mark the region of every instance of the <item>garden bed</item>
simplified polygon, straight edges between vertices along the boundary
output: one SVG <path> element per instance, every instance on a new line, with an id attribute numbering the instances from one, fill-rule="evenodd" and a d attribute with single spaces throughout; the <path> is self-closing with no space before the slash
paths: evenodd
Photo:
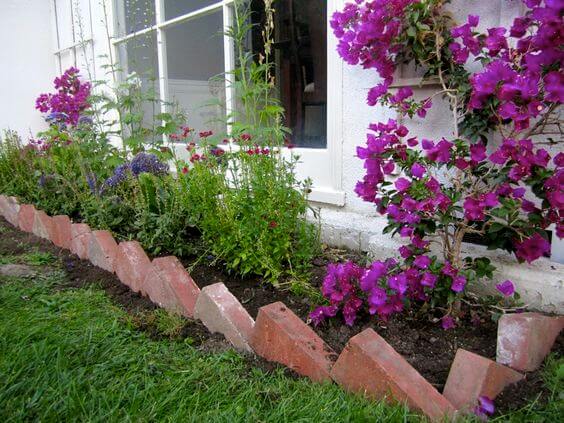
<path id="1" fill-rule="evenodd" d="M 443 387 L 457 349 L 462 348 L 495 360 L 496 338 L 496 324 L 484 315 L 478 325 L 469 321 L 455 329 L 444 331 L 438 322 L 422 318 L 413 313 L 409 314 L 404 313 L 385 322 L 365 318 L 350 328 L 335 320 L 313 329 L 339 354 L 347 341 L 353 336 L 368 327 L 372 327 L 430 382 L 440 391 Z M 139 315 L 155 309 L 155 305 L 145 297 L 131 291 L 114 275 L 104 271 L 51 244 L 32 235 L 14 229 L 2 219 L 1 223 L 3 234 L 0 244 L 0 252 L 7 255 L 21 254 L 26 246 L 31 245 L 58 256 L 64 265 L 71 287 L 86 287 L 92 284 L 99 285 L 118 303 L 131 313 Z M 260 307 L 281 300 L 304 321 L 313 306 L 310 300 L 287 291 L 278 290 L 258 277 L 243 279 L 224 273 L 219 265 L 197 264 L 190 260 L 184 260 L 185 266 L 192 267 L 192 275 L 201 288 L 214 283 L 223 282 L 255 318 Z M 522 406 L 532 399 L 546 399 L 548 393 L 542 382 L 541 370 L 527 374 L 526 380 L 511 387 L 496 400 L 497 409 L 502 412 Z M 181 339 L 189 338 L 191 344 L 203 350 L 215 351 L 230 348 L 220 335 L 211 335 L 201 323 L 187 320 L 177 337 Z M 156 339 L 164 336 L 152 322 L 140 318 L 133 320 L 137 327 Z M 325 271 L 324 264 L 328 257 L 320 257 L 317 261 L 312 279 L 314 286 L 320 285 Z M 353 252 L 328 249 L 324 253 L 332 259 L 336 256 L 346 259 L 361 258 Z M 268 370 L 279 367 L 262 359 L 252 359 L 252 364 Z M 561 334 L 553 348 L 560 356 L 564 351 L 564 338 Z"/>

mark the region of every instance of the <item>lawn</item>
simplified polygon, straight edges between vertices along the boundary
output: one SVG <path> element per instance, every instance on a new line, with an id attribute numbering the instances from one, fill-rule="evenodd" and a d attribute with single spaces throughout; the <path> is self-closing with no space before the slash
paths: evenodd
<path id="1" fill-rule="evenodd" d="M 250 360 L 232 351 L 206 352 L 192 345 L 190 338 L 154 339 L 138 328 L 132 315 L 113 303 L 100 288 L 66 289 L 65 272 L 52 263 L 48 270 L 42 270 L 36 278 L 0 278 L 0 421 L 145 421 L 292 422 L 359 421 L 398 422 L 422 420 L 402 407 L 370 402 L 360 397 L 346 394 L 335 385 L 319 385 L 288 375 L 281 369 L 271 372 L 254 367 Z M 553 361 L 547 376 L 555 399 L 544 406 L 534 404 L 509 416 L 500 417 L 499 421 L 557 421 L 563 410 L 561 394 L 558 390 L 564 377 L 562 364 Z M 0 263 L 22 260 L 40 267 L 49 263 L 49 257 L 38 253 L 26 254 L 19 257 L 0 257 Z M 155 314 L 165 333 L 168 325 L 172 334 L 178 320 L 158 310 Z"/>

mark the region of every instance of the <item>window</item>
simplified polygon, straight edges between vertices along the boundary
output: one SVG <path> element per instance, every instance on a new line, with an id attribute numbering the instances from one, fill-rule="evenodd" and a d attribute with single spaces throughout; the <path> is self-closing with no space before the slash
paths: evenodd
<path id="1" fill-rule="evenodd" d="M 89 71 L 95 69 L 95 57 L 93 49 L 92 32 L 93 32 L 91 14 L 92 0 L 52 0 L 52 5 L 53 17 L 55 30 L 54 38 L 56 49 L 54 53 L 56 58 L 57 66 L 59 73 L 72 66 Z M 95 75 L 88 75 L 90 79 L 95 79 Z"/>
<path id="2" fill-rule="evenodd" d="M 274 5 L 276 11 L 275 16 L 274 53 L 276 81 L 280 99 L 285 109 L 286 124 L 292 131 L 292 141 L 296 146 L 306 148 L 327 148 L 327 27 L 326 23 L 327 9 L 327 1 L 297 0 L 278 0 Z M 250 3 L 253 11 L 253 23 L 260 24 L 255 27 L 252 35 L 253 51 L 256 55 L 261 52 L 262 40 L 261 28 L 264 23 L 264 0 L 255 0 Z"/>
<path id="3" fill-rule="evenodd" d="M 232 71 L 235 62 L 233 44 L 225 34 L 234 18 L 233 0 L 114 0 L 116 27 L 113 43 L 119 54 L 120 66 L 129 71 L 140 68 L 133 63 L 140 58 L 125 47 L 136 38 L 151 36 L 155 41 L 156 66 L 152 69 L 163 110 L 167 111 L 174 105 L 180 106 L 187 114 L 188 125 L 197 131 L 210 129 L 221 132 L 226 130 L 225 121 L 235 107 L 233 87 L 226 86 L 220 75 Z M 297 170 L 299 177 L 313 179 L 313 189 L 311 197 L 315 201 L 344 205 L 344 193 L 341 188 L 342 114 L 342 61 L 337 57 L 335 40 L 328 36 L 328 15 L 344 5 L 344 0 L 277 0 L 274 5 L 276 10 L 274 57 L 276 66 L 275 75 L 280 98 L 286 110 L 286 124 L 293 132 L 292 142 L 298 147 L 301 160 Z M 263 0 L 251 0 L 254 22 L 259 24 L 264 17 Z M 249 49 L 258 54 L 263 44 L 259 29 L 250 34 Z"/>

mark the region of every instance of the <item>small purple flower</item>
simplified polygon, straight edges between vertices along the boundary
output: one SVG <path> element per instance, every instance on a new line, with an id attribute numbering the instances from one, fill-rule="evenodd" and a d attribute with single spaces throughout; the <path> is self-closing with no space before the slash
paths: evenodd
<path id="1" fill-rule="evenodd" d="M 465 277 L 461 275 L 459 275 L 455 277 L 454 276 L 453 281 L 451 286 L 451 290 L 458 293 L 463 291 L 465 287 L 467 281 Z"/>
<path id="2" fill-rule="evenodd" d="M 431 264 L 431 260 L 428 256 L 422 255 L 416 257 L 413 263 L 416 266 L 421 269 L 426 269 Z"/>
<path id="3" fill-rule="evenodd" d="M 426 168 L 420 164 L 419 163 L 415 163 L 411 168 L 411 173 L 414 177 L 421 178 L 423 177 L 426 171 Z"/>
<path id="4" fill-rule="evenodd" d="M 475 407 L 474 412 L 477 416 L 483 419 L 486 419 L 495 412 L 495 408 L 493 400 L 486 396 L 479 396 L 478 400 L 479 404 Z"/>
<path id="5" fill-rule="evenodd" d="M 456 325 L 455 321 L 453 317 L 449 315 L 445 315 L 441 320 L 441 325 L 444 330 L 448 330 L 452 329 L 456 327 Z"/>
<path id="6" fill-rule="evenodd" d="M 514 294 L 515 290 L 514 284 L 509 280 L 508 280 L 496 285 L 496 289 L 502 294 L 506 297 L 508 297 Z"/>

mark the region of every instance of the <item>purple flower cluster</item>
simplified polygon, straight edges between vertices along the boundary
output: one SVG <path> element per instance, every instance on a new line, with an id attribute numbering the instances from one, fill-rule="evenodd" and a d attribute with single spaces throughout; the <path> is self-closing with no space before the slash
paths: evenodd
<path id="1" fill-rule="evenodd" d="M 468 277 L 476 278 L 451 242 L 461 243 L 464 231 L 488 234 L 504 230 L 503 244 L 496 247 L 513 250 L 520 261 L 531 262 L 548 253 L 551 247 L 543 235 L 548 226 L 555 223 L 557 236 L 564 237 L 564 152 L 553 158 L 545 149 L 535 147 L 531 139 L 519 139 L 519 132 L 528 127 L 531 120 L 560 104 L 564 96 L 562 62 L 562 21 L 563 1 L 524 0 L 530 9 L 525 16 L 516 19 L 509 33 L 505 28 L 489 28 L 486 34 L 477 34 L 479 17 L 470 15 L 466 23 L 450 30 L 454 40 L 449 46 L 454 62 L 464 65 L 472 53 L 484 66 L 478 73 L 469 74 L 470 96 L 454 87 L 449 94 L 458 98 L 458 105 L 468 110 L 492 108 L 500 126 L 514 124 L 501 145 L 489 155 L 485 143 L 470 144 L 460 139 L 428 140 L 410 136 L 407 128 L 394 120 L 370 125 L 365 145 L 357 147 L 357 156 L 364 161 L 365 174 L 354 190 L 364 200 L 376 205 L 378 212 L 387 216 L 390 230 L 410 241 L 398 250 L 403 261 L 374 262 L 369 268 L 362 269 L 351 263 L 330 266 L 321 291 L 330 304 L 316 309 L 311 315 L 313 322 L 318 323 L 341 312 L 347 324 L 353 324 L 360 310 L 385 318 L 402 309 L 408 302 L 428 301 L 438 292 L 464 293 Z M 408 56 L 400 34 L 407 26 L 406 16 L 414 17 L 416 0 L 355 0 L 333 15 L 331 23 L 335 36 L 339 39 L 338 52 L 347 63 L 375 69 L 383 81 L 368 91 L 367 103 L 372 106 L 378 103 L 390 105 L 404 115 L 424 117 L 432 104 L 430 98 L 418 103 L 412 99 L 413 91 L 405 86 L 390 94 L 397 58 Z M 429 254 L 429 241 L 425 238 L 431 233 L 443 238 L 445 256 L 451 261 L 440 262 Z M 511 296 L 515 290 L 510 280 L 496 286 L 504 296 Z M 449 313 L 440 321 L 444 329 L 454 327 L 455 319 Z M 508 37 L 517 38 L 516 43 L 509 42 Z M 400 177 L 391 177 L 399 171 Z"/>
<path id="2" fill-rule="evenodd" d="M 131 177 L 137 177 L 143 173 L 148 173 L 159 176 L 167 174 L 169 170 L 169 166 L 165 163 L 161 162 L 156 155 L 141 152 L 136 155 L 129 163 L 125 163 L 116 167 L 112 176 L 107 179 L 103 184 L 100 193 L 102 193 L 108 188 L 115 188 Z M 88 180 L 89 185 L 96 182 Z"/>
<path id="3" fill-rule="evenodd" d="M 49 113 L 46 119 L 48 123 L 59 125 L 77 125 L 83 112 L 90 107 L 89 98 L 91 91 L 91 83 L 80 81 L 79 74 L 79 69 L 72 67 L 64 71 L 64 74 L 54 79 L 54 86 L 57 92 L 48 94 L 41 94 L 36 100 L 36 109 L 43 113 Z"/>
<path id="4" fill-rule="evenodd" d="M 136 155 L 131 161 L 129 165 L 132 174 L 136 177 L 142 173 L 150 173 L 156 175 L 162 175 L 167 174 L 169 170 L 169 166 L 165 163 L 161 162 L 156 155 L 141 152 Z"/>
<path id="5" fill-rule="evenodd" d="M 360 64 L 366 69 L 375 69 L 385 81 L 369 91 L 368 104 L 374 105 L 379 98 L 386 93 L 393 80 L 393 74 L 395 70 L 394 58 L 400 48 L 395 43 L 395 39 L 400 35 L 402 28 L 402 20 L 406 6 L 418 2 L 418 0 L 375 0 L 367 2 L 358 1 L 346 4 L 342 12 L 335 12 L 330 23 L 335 35 L 339 40 L 338 51 L 341 57 L 349 64 L 353 65 Z M 404 98 L 395 98 L 397 103 L 412 95 L 406 89 L 399 96 Z"/>
<path id="6" fill-rule="evenodd" d="M 445 287 L 456 294 L 464 291 L 467 279 L 447 261 L 441 264 L 433 257 L 426 255 L 428 243 L 424 243 L 419 240 L 418 246 L 413 245 L 400 247 L 400 253 L 408 257 L 401 263 L 394 259 L 373 262 L 369 267 L 363 268 L 351 262 L 340 264 L 330 264 L 322 286 L 322 294 L 329 301 L 329 305 L 317 307 L 309 316 L 316 326 L 327 318 L 336 316 L 340 310 L 347 325 L 352 326 L 356 320 L 359 312 L 366 312 L 371 315 L 376 315 L 385 320 L 395 313 L 402 312 L 407 301 L 427 301 L 434 289 Z M 454 319 L 445 316 L 442 323 L 445 330 L 454 327 Z"/>
<path id="7" fill-rule="evenodd" d="M 529 9 L 525 15 L 515 19 L 509 32 L 504 28 L 489 28 L 484 35 L 473 30 L 479 24 L 479 16 L 469 16 L 467 23 L 452 29 L 451 35 L 460 42 L 452 42 L 449 47 L 456 63 L 465 64 L 471 54 L 487 63 L 482 71 L 471 76 L 472 93 L 468 104 L 471 109 L 489 108 L 495 99 L 497 116 L 501 121 L 512 120 L 516 131 L 521 131 L 528 128 L 531 120 L 537 117 L 547 109 L 547 103 L 562 103 L 564 99 L 564 76 L 561 65 L 564 58 L 564 53 L 561 48 L 564 43 L 563 20 L 564 2 L 549 0 L 524 0 Z M 509 38 L 514 38 L 516 42 L 509 42 Z"/>

